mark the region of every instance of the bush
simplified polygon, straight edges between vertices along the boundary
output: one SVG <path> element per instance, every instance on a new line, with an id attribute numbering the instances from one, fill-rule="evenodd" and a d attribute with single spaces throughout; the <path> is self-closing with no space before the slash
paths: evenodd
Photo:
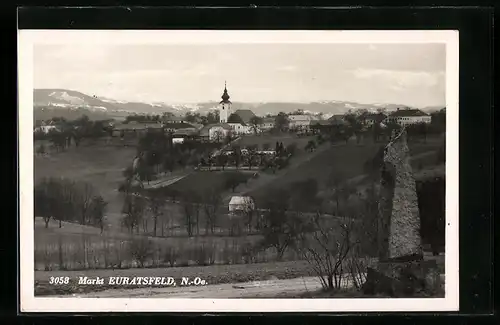
<path id="1" fill-rule="evenodd" d="M 195 248 L 191 251 L 191 254 L 193 258 L 197 265 L 202 266 L 213 265 L 215 262 L 215 250 L 213 246 L 210 246 L 202 245 Z"/>
<path id="2" fill-rule="evenodd" d="M 163 258 L 163 262 L 168 264 L 170 267 L 174 267 L 176 264 L 177 260 L 179 256 L 179 252 L 176 248 L 172 247 L 168 247 L 165 252 Z"/>
<path id="3" fill-rule="evenodd" d="M 153 243 L 149 239 L 145 238 L 143 239 L 133 239 L 129 246 L 129 250 L 132 257 L 138 264 L 142 269 L 145 265 L 145 262 L 152 257 L 153 249 Z"/>

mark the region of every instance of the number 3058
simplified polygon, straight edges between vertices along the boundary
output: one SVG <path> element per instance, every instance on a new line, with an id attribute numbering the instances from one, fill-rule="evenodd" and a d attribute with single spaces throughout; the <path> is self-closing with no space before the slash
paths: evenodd
<path id="1" fill-rule="evenodd" d="M 57 285 L 62 284 L 68 284 L 69 282 L 69 277 L 50 277 L 49 282 L 49 284 L 53 284 Z"/>

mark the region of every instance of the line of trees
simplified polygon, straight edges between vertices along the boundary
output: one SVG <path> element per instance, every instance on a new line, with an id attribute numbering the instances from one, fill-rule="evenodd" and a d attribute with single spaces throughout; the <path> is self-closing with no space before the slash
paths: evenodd
<path id="1" fill-rule="evenodd" d="M 41 130 L 34 131 L 34 140 L 49 140 L 50 142 L 57 151 L 63 151 L 70 147 L 73 143 L 77 148 L 83 139 L 96 139 L 112 134 L 112 128 L 107 120 L 103 120 L 91 121 L 85 114 L 79 118 L 74 120 L 67 120 L 61 117 L 53 117 L 48 123 L 52 122 L 56 127 L 50 130 L 46 133 Z M 42 154 L 45 153 L 47 148 L 42 146 L 38 149 L 38 153 Z"/>
<path id="2" fill-rule="evenodd" d="M 45 178 L 35 185 L 34 194 L 34 217 L 43 217 L 47 229 L 51 219 L 59 221 L 59 228 L 61 228 L 63 221 L 95 226 L 100 227 L 102 233 L 105 226 L 105 215 L 107 203 L 102 196 L 97 193 L 90 183 L 82 182 L 77 182 L 69 179 L 59 178 Z"/>

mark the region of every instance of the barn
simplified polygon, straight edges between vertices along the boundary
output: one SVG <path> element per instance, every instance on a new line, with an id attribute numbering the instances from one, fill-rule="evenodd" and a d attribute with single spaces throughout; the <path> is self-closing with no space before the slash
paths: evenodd
<path id="1" fill-rule="evenodd" d="M 229 212 L 232 214 L 243 213 L 251 211 L 255 209 L 255 205 L 254 201 L 251 197 L 247 196 L 233 196 L 230 201 L 229 204 Z"/>

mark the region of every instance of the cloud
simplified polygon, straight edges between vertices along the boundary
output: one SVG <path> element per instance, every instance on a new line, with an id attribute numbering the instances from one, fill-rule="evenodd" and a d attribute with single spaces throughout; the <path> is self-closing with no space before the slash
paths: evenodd
<path id="1" fill-rule="evenodd" d="M 439 86 L 444 84 L 444 72 L 442 71 L 431 72 L 425 71 L 390 70 L 376 69 L 357 69 L 352 71 L 354 76 L 359 79 L 367 79 L 382 83 L 388 84 L 388 87 L 395 90 L 400 90 L 410 88 L 417 88 L 424 87 L 426 88 Z"/>

